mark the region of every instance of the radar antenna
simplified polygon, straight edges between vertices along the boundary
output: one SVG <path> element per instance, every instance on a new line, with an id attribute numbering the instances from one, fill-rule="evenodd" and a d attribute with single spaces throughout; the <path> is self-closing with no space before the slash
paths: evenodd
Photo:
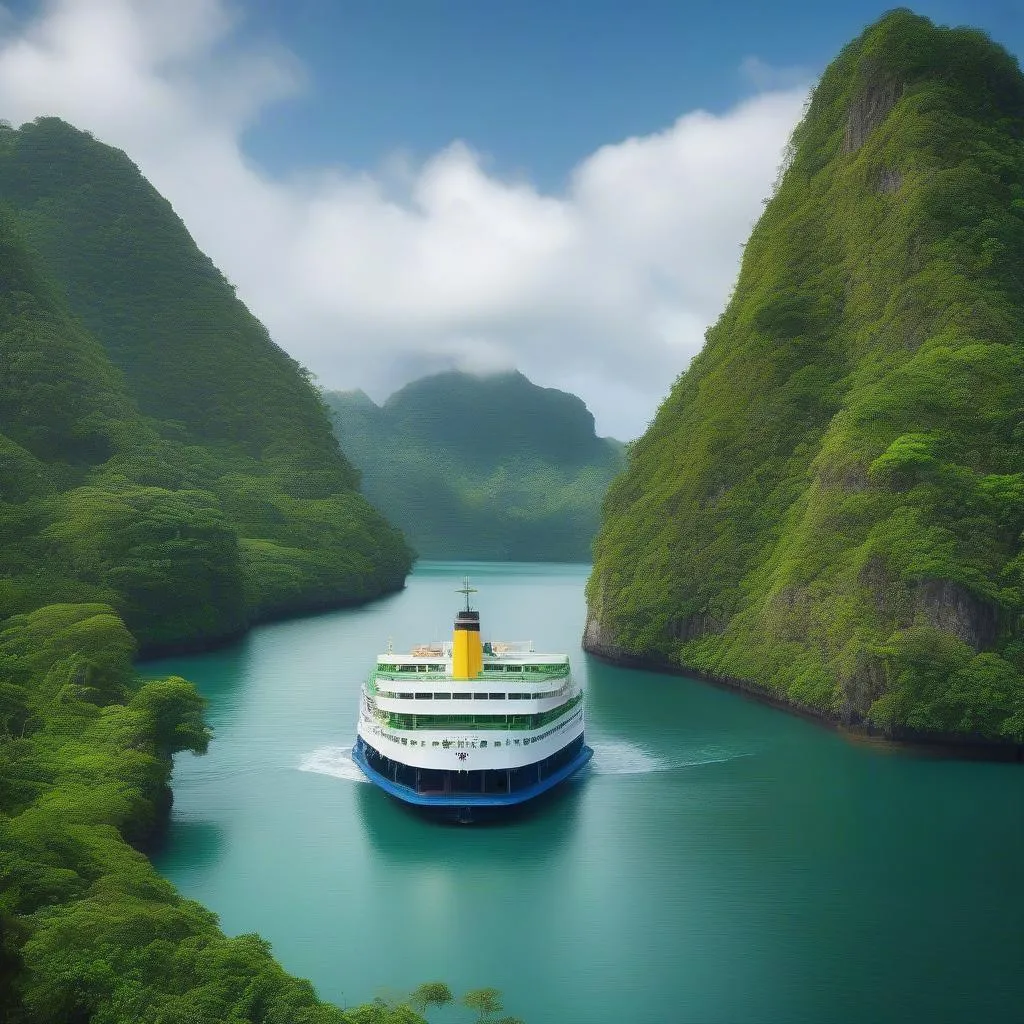
<path id="1" fill-rule="evenodd" d="M 470 594 L 477 592 L 477 588 L 470 587 L 469 578 L 467 575 L 464 579 L 462 588 L 458 588 L 456 592 L 464 594 L 466 599 L 466 611 L 470 611 Z"/>

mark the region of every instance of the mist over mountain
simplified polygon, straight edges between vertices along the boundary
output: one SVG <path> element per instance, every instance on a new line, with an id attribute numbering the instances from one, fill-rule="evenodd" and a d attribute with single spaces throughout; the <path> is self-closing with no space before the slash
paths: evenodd
<path id="1" fill-rule="evenodd" d="M 325 394 L 343 450 L 361 472 L 363 492 L 378 509 L 401 528 L 421 557 L 508 560 L 588 561 L 603 493 L 623 462 L 623 445 L 595 434 L 593 417 L 580 398 L 555 389 L 538 387 L 518 372 L 479 376 L 453 371 L 414 380 L 378 406 L 361 392 Z"/>

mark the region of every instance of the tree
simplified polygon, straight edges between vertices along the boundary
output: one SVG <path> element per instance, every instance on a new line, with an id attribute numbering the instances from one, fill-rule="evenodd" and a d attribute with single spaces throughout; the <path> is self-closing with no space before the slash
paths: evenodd
<path id="1" fill-rule="evenodd" d="M 489 987 L 484 987 L 466 992 L 461 999 L 462 1004 L 477 1013 L 477 1022 L 484 1022 L 488 1016 L 502 1011 L 501 994 L 499 990 Z"/>
<path id="2" fill-rule="evenodd" d="M 446 983 L 436 981 L 421 984 L 411 993 L 407 1001 L 418 1013 L 424 1013 L 428 1007 L 439 1007 L 451 1004 L 455 1000 L 451 990 Z"/>

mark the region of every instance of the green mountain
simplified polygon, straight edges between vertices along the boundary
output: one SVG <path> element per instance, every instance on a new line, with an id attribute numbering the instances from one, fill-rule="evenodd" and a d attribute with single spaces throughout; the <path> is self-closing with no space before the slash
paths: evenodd
<path id="1" fill-rule="evenodd" d="M 411 557 L 398 533 L 356 493 L 357 475 L 339 449 L 320 399 L 303 369 L 274 343 L 190 236 L 171 208 L 123 154 L 52 118 L 0 133 L 0 196 L 8 208 L 7 322 L 3 349 L 12 370 L 0 378 L 0 427 L 6 438 L 0 480 L 6 500 L 33 497 L 32 513 L 18 504 L 20 548 L 3 553 L 13 579 L 0 594 L 0 616 L 67 596 L 70 577 L 76 597 L 112 604 L 146 648 L 207 641 L 237 633 L 253 619 L 368 598 L 402 585 Z M 39 565 L 56 566 L 58 581 L 39 574 Z"/>
<path id="2" fill-rule="evenodd" d="M 590 584 L 586 645 L 592 652 L 705 673 L 834 720 L 868 725 L 889 733 L 1024 741 L 1024 555 L 1024 79 L 1014 58 L 978 31 L 939 28 L 905 10 L 896 10 L 847 46 L 824 74 L 794 135 L 777 188 L 749 240 L 732 300 L 630 456 L 629 468 L 608 491 Z"/>
<path id="3" fill-rule="evenodd" d="M 273 343 L 194 244 L 171 209 L 123 155 L 54 119 L 0 132 L 0 656 L 0 1018 L 13 1024 L 161 1021 L 303 1021 L 313 1024 L 422 1021 L 413 1011 L 372 1008 L 347 1012 L 319 1003 L 310 984 L 286 976 L 258 936 L 224 937 L 213 914 L 177 895 L 139 851 L 156 841 L 170 804 L 171 757 L 180 750 L 204 751 L 209 740 L 200 695 L 183 679 L 140 680 L 132 664 L 137 650 L 207 644 L 236 634 L 260 618 L 320 605 L 360 601 L 401 586 L 412 557 L 401 536 L 355 491 L 356 473 L 339 451 L 326 411 L 304 372 Z"/>
<path id="4" fill-rule="evenodd" d="M 343 450 L 361 471 L 364 494 L 379 510 L 400 527 L 422 557 L 494 560 L 589 561 L 603 493 L 623 464 L 623 445 L 595 434 L 593 417 L 580 398 L 554 389 L 538 387 L 517 371 L 483 377 L 452 371 L 411 382 L 378 407 L 362 391 L 325 394 Z"/>

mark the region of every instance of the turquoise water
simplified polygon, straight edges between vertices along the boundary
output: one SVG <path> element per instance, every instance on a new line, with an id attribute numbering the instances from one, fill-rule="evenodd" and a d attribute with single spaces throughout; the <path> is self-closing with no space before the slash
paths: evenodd
<path id="1" fill-rule="evenodd" d="M 367 607 L 261 627 L 230 650 L 148 664 L 146 673 L 177 672 L 194 680 L 208 698 L 215 739 L 207 756 L 178 758 L 170 842 L 157 867 L 187 895 L 214 909 L 229 934 L 259 931 L 291 972 L 310 978 L 325 997 L 347 1005 L 441 978 L 457 990 L 490 984 L 503 990 L 506 1010 L 530 1023 L 640 1024 L 670 1022 L 970 1022 L 1024 1020 L 1024 769 L 1020 766 L 924 758 L 847 741 L 823 728 L 696 681 L 614 668 L 589 659 L 578 648 L 584 617 L 585 566 L 421 564 L 403 592 Z M 538 649 L 569 650 L 587 685 L 588 740 L 596 754 L 587 772 L 523 819 L 488 827 L 443 826 L 419 819 L 362 780 L 346 756 L 354 738 L 359 684 L 390 637 L 398 650 L 447 635 L 466 571 L 476 584 L 485 638 L 534 640 Z"/>

